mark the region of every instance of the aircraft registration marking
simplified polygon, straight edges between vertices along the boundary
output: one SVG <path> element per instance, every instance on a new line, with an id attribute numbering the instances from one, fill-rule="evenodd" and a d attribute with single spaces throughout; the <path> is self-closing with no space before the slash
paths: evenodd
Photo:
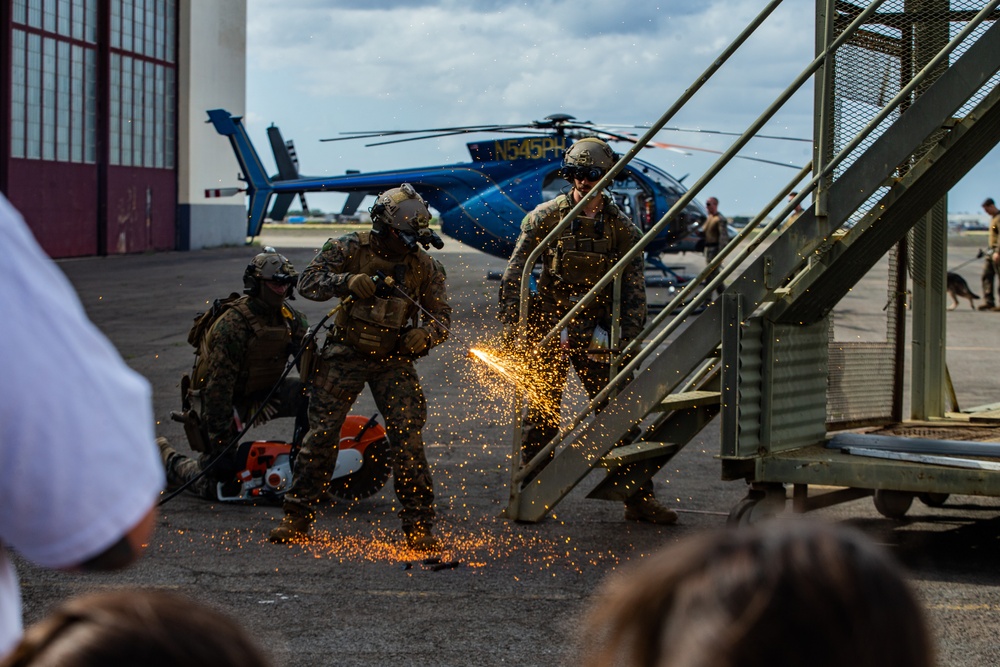
<path id="1" fill-rule="evenodd" d="M 539 160 L 557 158 L 561 156 L 566 147 L 565 137 L 546 136 L 534 138 L 519 138 L 493 141 L 497 160 Z"/>

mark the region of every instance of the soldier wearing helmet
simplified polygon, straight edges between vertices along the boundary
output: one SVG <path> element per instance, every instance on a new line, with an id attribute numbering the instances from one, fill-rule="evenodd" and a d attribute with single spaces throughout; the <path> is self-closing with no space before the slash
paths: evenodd
<path id="1" fill-rule="evenodd" d="M 640 231 L 607 193 L 599 192 L 542 255 L 542 269 L 526 327 L 528 342 L 541 340 L 641 237 Z M 543 397 L 529 405 L 522 432 L 522 463 L 528 463 L 559 432 L 559 407 L 571 363 L 590 397 L 597 395 L 610 380 L 610 357 L 595 354 L 594 345 L 611 330 L 612 285 L 571 321 L 564 332 L 568 345 L 563 349 L 559 336 L 533 355 L 540 374 L 547 378 Z M 541 204 L 523 218 L 520 234 L 500 285 L 500 318 L 505 326 L 505 340 L 512 340 L 519 323 L 521 280 L 528 256 L 585 195 L 589 194 L 618 159 L 606 142 L 589 136 L 573 143 L 564 154 L 562 176 L 570 183 L 570 191 Z M 623 273 L 620 329 L 623 347 L 644 328 L 647 310 L 642 256 L 638 256 Z M 652 483 L 648 482 L 626 501 L 626 519 L 662 524 L 676 523 L 677 514 L 654 500 Z"/>
<path id="2" fill-rule="evenodd" d="M 300 277 L 299 294 L 317 302 L 339 297 L 342 303 L 334 325 L 326 336 L 316 371 L 307 381 L 313 386 L 309 406 L 309 433 L 297 458 L 293 485 L 284 498 L 285 516 L 268 538 L 277 543 L 307 537 L 314 519 L 314 506 L 326 495 L 337 458 L 339 432 L 346 415 L 366 384 L 384 418 L 388 436 L 395 450 L 393 465 L 394 489 L 402 507 L 399 513 L 408 546 L 423 550 L 435 550 L 439 544 L 432 531 L 435 517 L 433 485 L 421 434 L 427 415 L 426 403 L 413 362 L 447 338 L 451 309 L 447 302 L 444 268 L 420 247 L 441 247 L 441 240 L 429 228 L 430 214 L 424 201 L 406 182 L 379 195 L 371 209 L 372 230 L 329 239 Z"/>
<path id="3" fill-rule="evenodd" d="M 236 485 L 236 449 L 229 444 L 245 422 L 257 414 L 256 426 L 271 418 L 297 416 L 305 427 L 306 398 L 303 384 L 295 377 L 286 377 L 272 394 L 266 405 L 262 403 L 283 374 L 290 357 L 298 350 L 307 329 L 306 317 L 289 305 L 298 276 L 290 262 L 270 246 L 251 259 L 243 274 L 244 296 L 233 293 L 228 299 L 217 301 L 210 312 L 197 316 L 188 340 L 197 350 L 193 371 L 181 379 L 183 411 L 171 416 L 184 424 L 190 447 L 200 455 L 196 460 L 177 453 L 163 438 L 159 440 L 169 485 L 178 486 L 194 478 L 204 469 L 209 471 L 193 490 L 207 498 L 216 499 L 219 492 L 227 496 L 227 484 Z M 210 463 L 221 455 L 220 459 L 209 467 Z"/>

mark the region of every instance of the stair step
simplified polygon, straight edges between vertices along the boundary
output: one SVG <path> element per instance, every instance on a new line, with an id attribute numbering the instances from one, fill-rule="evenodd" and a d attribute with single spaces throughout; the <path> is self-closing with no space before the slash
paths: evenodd
<path id="1" fill-rule="evenodd" d="M 967 416 L 970 423 L 995 423 L 1000 420 L 1000 409 L 994 409 L 990 410 L 985 410 L 969 413 Z"/>
<path id="2" fill-rule="evenodd" d="M 717 391 L 692 391 L 668 395 L 658 406 L 652 410 L 658 412 L 664 412 L 695 407 L 705 405 L 714 405 L 719 403 L 721 399 L 721 394 Z"/>
<path id="3" fill-rule="evenodd" d="M 600 460 L 599 466 L 611 469 L 637 461 L 664 455 L 676 453 L 680 448 L 679 444 L 666 442 L 637 441 L 629 445 L 614 448 Z"/>

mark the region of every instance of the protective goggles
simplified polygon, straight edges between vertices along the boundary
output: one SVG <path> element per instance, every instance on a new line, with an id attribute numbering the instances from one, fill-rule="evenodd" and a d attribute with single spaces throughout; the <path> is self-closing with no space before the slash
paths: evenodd
<path id="1" fill-rule="evenodd" d="M 277 273 L 270 277 L 270 278 L 265 279 L 280 285 L 290 285 L 294 287 L 297 284 L 298 276 L 285 273 Z"/>
<path id="2" fill-rule="evenodd" d="M 595 182 L 601 179 L 607 172 L 606 170 L 598 167 L 565 166 L 563 172 L 566 177 L 570 179 Z"/>

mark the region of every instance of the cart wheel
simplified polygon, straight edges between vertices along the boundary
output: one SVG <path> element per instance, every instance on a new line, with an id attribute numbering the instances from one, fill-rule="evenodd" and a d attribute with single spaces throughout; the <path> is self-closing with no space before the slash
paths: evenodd
<path id="1" fill-rule="evenodd" d="M 355 501 L 369 497 L 379 492 L 387 482 L 391 474 L 391 449 L 387 438 L 370 443 L 365 449 L 362 467 L 357 471 L 344 477 L 338 478 L 332 481 L 329 493 L 337 498 Z"/>
<path id="2" fill-rule="evenodd" d="M 744 527 L 752 525 L 773 517 L 778 513 L 779 509 L 776 503 L 766 501 L 766 497 L 762 495 L 749 495 L 737 503 L 732 509 L 727 519 L 727 525 L 734 527 Z"/>
<path id="3" fill-rule="evenodd" d="M 942 507 L 946 502 L 950 496 L 950 494 L 944 493 L 933 493 L 930 492 L 926 493 L 922 493 L 917 496 L 921 501 L 921 502 L 929 507 Z"/>
<path id="4" fill-rule="evenodd" d="M 875 508 L 879 513 L 888 518 L 897 519 L 902 518 L 912 505 L 914 494 L 905 492 L 879 489 L 875 490 L 873 499 Z"/>

